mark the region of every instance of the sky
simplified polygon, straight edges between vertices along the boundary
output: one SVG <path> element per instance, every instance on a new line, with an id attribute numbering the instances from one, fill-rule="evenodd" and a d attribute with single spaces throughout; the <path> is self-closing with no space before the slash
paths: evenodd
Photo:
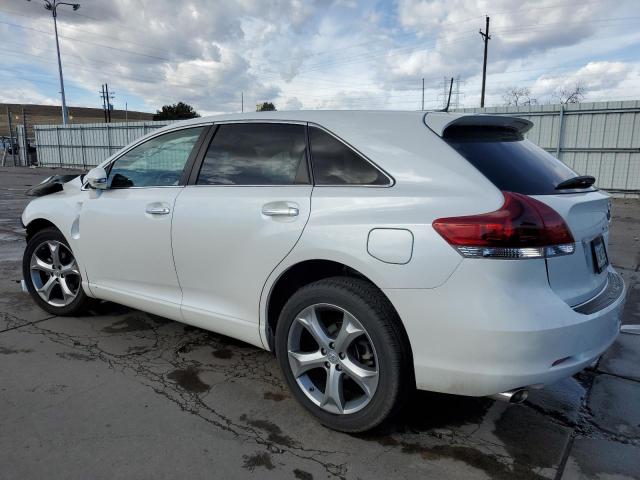
<path id="1" fill-rule="evenodd" d="M 395 1 L 321 0 L 79 0 L 81 8 L 76 11 L 61 5 L 57 17 L 67 102 L 69 106 L 102 107 L 99 91 L 105 81 L 114 94 L 114 108 L 154 112 L 166 104 L 187 102 L 203 115 L 239 111 L 252 111 L 258 102 L 271 101 L 280 110 L 315 109 L 422 109 L 422 82 L 424 78 L 424 109 L 442 108 L 445 78 L 460 78 L 453 101 L 460 107 L 479 107 L 484 43 L 478 30 L 484 29 L 486 14 L 490 19 L 486 106 L 504 105 L 506 92 L 513 87 L 526 88 L 538 103 L 554 103 L 560 90 L 582 85 L 586 101 L 640 100 L 640 0 L 605 1 L 601 0 L 399 0 Z M 0 37 L 4 68 L 0 69 L 0 102 L 58 105 L 60 101 L 53 21 L 42 0 L 0 0 Z"/>

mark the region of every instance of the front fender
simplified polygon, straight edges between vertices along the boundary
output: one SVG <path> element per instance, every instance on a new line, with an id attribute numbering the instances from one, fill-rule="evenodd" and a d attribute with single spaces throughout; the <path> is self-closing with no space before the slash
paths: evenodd
<path id="1" fill-rule="evenodd" d="M 27 204 L 21 216 L 22 224 L 28 229 L 36 222 L 45 221 L 54 225 L 62 234 L 70 245 L 79 266 L 85 291 L 88 295 L 92 295 L 88 286 L 88 277 L 85 269 L 80 246 L 80 215 L 84 199 L 87 192 L 81 190 L 80 178 L 77 178 L 64 185 L 64 190 L 36 198 Z"/>

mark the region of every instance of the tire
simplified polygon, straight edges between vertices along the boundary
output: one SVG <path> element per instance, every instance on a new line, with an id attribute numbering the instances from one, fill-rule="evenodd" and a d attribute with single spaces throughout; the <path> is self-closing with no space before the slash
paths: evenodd
<path id="1" fill-rule="evenodd" d="M 377 288 L 367 281 L 350 277 L 332 277 L 311 283 L 295 292 L 285 305 L 279 317 L 276 332 L 276 355 L 286 381 L 296 399 L 325 426 L 338 431 L 353 433 L 371 430 L 391 420 L 403 405 L 414 386 L 410 347 L 397 315 L 391 304 Z"/>
<path id="2" fill-rule="evenodd" d="M 73 316 L 84 312 L 91 306 L 93 299 L 87 296 L 83 289 L 81 276 L 72 251 L 67 241 L 60 231 L 52 227 L 37 232 L 28 242 L 23 257 L 23 276 L 29 293 L 38 306 L 50 314 L 61 316 Z M 34 259 L 34 253 L 40 262 L 31 263 Z M 40 288 L 43 294 L 37 293 Z M 45 300 L 48 294 L 49 301 Z M 50 284 L 50 288 L 46 288 Z"/>

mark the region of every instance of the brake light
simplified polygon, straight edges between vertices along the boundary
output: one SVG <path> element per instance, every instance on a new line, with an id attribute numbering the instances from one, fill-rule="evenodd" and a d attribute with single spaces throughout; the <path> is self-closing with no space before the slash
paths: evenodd
<path id="1" fill-rule="evenodd" d="M 441 218 L 433 221 L 433 227 L 444 239 L 464 256 L 474 258 L 496 258 L 507 259 L 542 258 L 572 254 L 575 250 L 574 238 L 562 217 L 554 210 L 540 201 L 525 195 L 511 192 L 503 192 L 505 202 L 499 210 L 483 214 L 468 216 Z"/>

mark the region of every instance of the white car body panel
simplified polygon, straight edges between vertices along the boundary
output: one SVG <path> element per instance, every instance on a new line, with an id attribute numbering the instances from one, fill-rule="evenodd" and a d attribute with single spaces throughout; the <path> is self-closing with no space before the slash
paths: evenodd
<path id="1" fill-rule="evenodd" d="M 439 137 L 453 121 L 477 124 L 509 123 L 525 130 L 528 124 L 506 117 L 434 113 L 406 112 L 317 112 L 268 112 L 201 118 L 170 125 L 148 135 L 100 164 L 106 166 L 124 152 L 147 139 L 178 128 L 222 122 L 305 122 L 323 127 L 346 142 L 393 178 L 393 186 L 286 186 L 282 187 L 194 186 L 97 192 L 81 189 L 79 179 L 66 184 L 63 191 L 33 200 L 24 211 L 23 224 L 43 219 L 55 224 L 68 240 L 82 270 L 84 287 L 90 294 L 221 333 L 269 349 L 268 308 L 271 293 L 279 278 L 294 266 L 311 259 L 338 262 L 362 274 L 384 292 L 398 313 L 411 343 L 417 387 L 424 389 L 466 395 L 487 395 L 527 385 L 549 383 L 582 369 L 610 345 L 617 333 L 625 294 L 603 310 L 585 316 L 573 310 L 571 299 L 584 300 L 585 291 L 571 292 L 561 275 L 555 288 L 550 287 L 545 260 L 504 260 L 464 259 L 430 225 L 436 218 L 492 212 L 501 207 L 505 199 L 499 189 Z M 268 202 L 293 202 L 301 210 L 294 219 L 262 216 L 261 209 Z M 568 197 L 539 198 L 566 218 L 575 234 L 583 224 L 572 222 Z M 383 236 L 369 249 L 370 234 L 382 228 L 407 232 L 413 238 L 409 255 L 407 237 Z M 148 218 L 143 208 L 153 202 L 166 202 L 172 213 L 161 218 Z M 570 357 L 559 366 L 551 367 L 555 359 Z M 596 191 L 591 197 L 606 198 Z"/>
<path id="2" fill-rule="evenodd" d="M 153 188 L 130 188 L 99 191 L 85 199 L 80 213 L 81 239 L 78 254 L 83 259 L 89 282 L 89 286 L 94 296 L 172 318 L 180 318 L 180 308 L 182 296 L 173 261 L 171 238 L 172 213 L 176 197 L 182 191 L 182 187 L 157 187 Z M 169 209 L 169 214 L 161 215 L 147 213 L 147 207 L 161 207 Z"/>
<path id="3" fill-rule="evenodd" d="M 265 280 L 273 270 L 288 254 L 300 237 L 309 216 L 312 186 L 308 185 L 243 187 L 203 185 L 185 187 L 176 202 L 172 240 L 178 276 L 184 295 L 182 308 L 184 321 L 228 335 L 262 347 L 259 332 L 259 311 L 260 297 Z M 286 202 L 299 209 L 299 215 L 291 217 L 267 216 L 261 213 L 264 205 L 272 202 Z M 229 252 L 243 252 L 238 255 Z"/>
<path id="4" fill-rule="evenodd" d="M 570 305 L 577 305 L 592 297 L 603 288 L 607 278 L 607 271 L 596 274 L 594 268 L 590 243 L 595 237 L 602 236 L 607 246 L 609 236 L 609 222 L 607 215 L 609 204 L 609 196 L 599 191 L 582 194 L 567 194 L 536 196 L 534 197 L 550 206 L 564 218 L 572 231 L 576 244 L 576 250 L 573 255 L 559 257 L 547 260 L 550 284 L 556 293 Z"/>

